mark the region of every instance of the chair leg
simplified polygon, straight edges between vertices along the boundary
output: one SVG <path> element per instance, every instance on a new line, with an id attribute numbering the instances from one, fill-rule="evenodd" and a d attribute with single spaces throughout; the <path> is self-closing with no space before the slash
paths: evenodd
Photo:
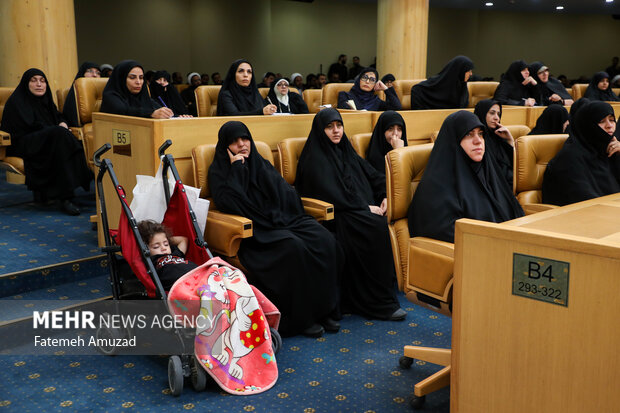
<path id="1" fill-rule="evenodd" d="M 415 396 L 420 397 L 429 394 L 449 385 L 450 383 L 450 376 L 451 366 L 449 365 L 432 375 L 425 379 L 415 384 L 414 388 L 414 392 Z"/>

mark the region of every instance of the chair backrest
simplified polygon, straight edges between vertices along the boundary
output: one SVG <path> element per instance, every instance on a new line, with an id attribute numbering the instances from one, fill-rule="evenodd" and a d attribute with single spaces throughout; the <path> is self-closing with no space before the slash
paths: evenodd
<path id="1" fill-rule="evenodd" d="M 571 97 L 571 99 L 575 100 L 574 99 L 573 93 L 574 93 L 572 88 L 567 88 L 565 89 L 567 92 Z"/>
<path id="2" fill-rule="evenodd" d="M 402 106 L 403 110 L 411 110 L 411 88 L 416 84 L 427 79 L 414 79 L 412 80 L 396 80 L 393 82 L 393 86 L 397 94 Z"/>
<path id="3" fill-rule="evenodd" d="M 497 88 L 500 82 L 488 81 L 480 81 L 478 82 L 467 82 L 467 86 L 469 94 L 469 100 L 468 107 L 473 108 L 480 101 L 486 99 L 491 99 L 494 95 Z"/>
<path id="4" fill-rule="evenodd" d="M 278 143 L 278 152 L 280 160 L 280 172 L 287 183 L 293 186 L 296 178 L 296 172 L 298 161 L 304 146 L 307 139 L 306 137 L 301 137 L 297 138 L 288 138 Z"/>
<path id="5" fill-rule="evenodd" d="M 205 117 L 216 116 L 218 98 L 221 87 L 221 85 L 207 85 L 203 86 L 200 86 L 195 89 L 196 102 L 197 106 L 197 112 L 199 117 Z"/>
<path id="6" fill-rule="evenodd" d="M 515 141 L 520 137 L 528 134 L 531 130 L 528 126 L 524 125 L 505 125 L 507 129 L 508 129 L 515 140 Z"/>
<path id="7" fill-rule="evenodd" d="M 339 92 L 343 91 L 348 92 L 352 87 L 354 83 L 328 83 L 322 88 L 322 94 L 321 105 L 330 104 L 333 108 L 337 108 L 338 102 L 338 96 Z"/>
<path id="8" fill-rule="evenodd" d="M 372 136 L 372 131 L 367 133 L 361 133 L 353 135 L 350 140 L 353 147 L 359 156 L 365 159 L 369 144 Z"/>
<path id="9" fill-rule="evenodd" d="M 584 96 L 586 90 L 588 86 L 588 84 L 579 84 L 577 83 L 572 86 L 572 91 L 573 91 L 572 95 L 574 100 L 577 100 Z"/>
<path id="10" fill-rule="evenodd" d="M 522 205 L 542 202 L 542 183 L 545 170 L 549 161 L 559 152 L 568 136 L 567 134 L 552 134 L 548 135 L 530 135 L 522 136 L 516 140 L 516 156 L 514 164 L 514 191 L 518 200 Z"/>
<path id="11" fill-rule="evenodd" d="M 186 89 L 191 85 L 188 84 L 176 84 L 174 85 L 179 93 Z"/>
<path id="12" fill-rule="evenodd" d="M 400 219 L 407 218 L 408 209 L 414 194 L 422 177 L 433 147 L 432 143 L 408 146 L 392 150 L 386 156 L 387 167 L 386 168 L 386 184 L 387 202 L 388 208 L 387 212 L 388 222 L 394 222 Z"/>
<path id="13" fill-rule="evenodd" d="M 7 101 L 14 91 L 16 89 L 12 87 L 0 87 L 0 120 L 4 109 L 4 107 Z"/>
<path id="14" fill-rule="evenodd" d="M 57 100 L 58 104 L 57 106 L 58 110 L 62 113 L 66 99 L 70 90 L 70 88 L 66 88 L 64 89 L 60 89 L 56 90 Z"/>
<path id="15" fill-rule="evenodd" d="M 195 185 L 201 188 L 200 197 L 203 198 L 210 198 L 211 196 L 208 180 L 208 170 L 213 161 L 216 144 L 204 144 L 193 148 L 192 153 L 193 173 Z M 273 154 L 269 145 L 261 141 L 254 141 L 257 149 L 261 156 L 267 160 L 273 165 L 274 161 Z"/>
<path id="16" fill-rule="evenodd" d="M 620 88 L 612 88 L 612 91 L 618 96 L 620 96 Z"/>
<path id="17" fill-rule="evenodd" d="M 318 113 L 320 109 L 319 106 L 321 105 L 322 95 L 322 89 L 305 89 L 302 95 L 303 99 L 307 105 L 310 113 Z"/>
<path id="18" fill-rule="evenodd" d="M 80 127 L 93 122 L 92 121 L 92 113 L 100 110 L 103 95 L 103 91 L 109 78 L 90 78 L 82 77 L 75 80 L 74 84 L 74 88 L 77 104 L 78 120 Z"/>

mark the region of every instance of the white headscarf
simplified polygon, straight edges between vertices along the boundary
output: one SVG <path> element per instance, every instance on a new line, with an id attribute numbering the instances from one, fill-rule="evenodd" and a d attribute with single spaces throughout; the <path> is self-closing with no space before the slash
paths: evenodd
<path id="1" fill-rule="evenodd" d="M 286 95 L 282 95 L 279 90 L 277 86 L 279 84 L 283 82 L 285 82 L 288 87 L 289 83 L 286 79 L 282 78 L 284 79 L 279 80 L 274 86 L 274 92 L 276 97 L 278 101 L 287 106 L 289 105 L 289 99 L 288 92 Z"/>
<path id="2" fill-rule="evenodd" d="M 188 84 L 191 85 L 191 80 L 194 76 L 198 76 L 200 79 L 201 75 L 200 74 L 196 72 L 193 72 L 189 74 L 187 78 Z"/>
<path id="3" fill-rule="evenodd" d="M 296 76 L 297 77 L 302 77 L 302 81 L 303 79 L 303 78 L 301 74 L 299 73 L 293 73 L 291 76 L 291 83 L 293 83 L 294 84 Z"/>

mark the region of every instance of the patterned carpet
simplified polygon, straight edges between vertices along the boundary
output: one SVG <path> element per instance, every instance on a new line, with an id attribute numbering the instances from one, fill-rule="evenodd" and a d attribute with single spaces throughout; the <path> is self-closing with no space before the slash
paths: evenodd
<path id="1" fill-rule="evenodd" d="M 397 366 L 404 344 L 414 344 L 446 348 L 450 346 L 451 319 L 412 305 L 401 296 L 402 306 L 409 312 L 405 322 L 372 321 L 356 316 L 346 316 L 342 322 L 343 329 L 338 334 L 328 334 L 318 340 L 301 337 L 286 338 L 282 349 L 277 356 L 279 379 L 273 388 L 261 394 L 247 397 L 227 395 L 212 384 L 205 392 L 196 393 L 187 382 L 181 397 L 170 396 L 167 383 L 167 358 L 153 356 L 0 356 L 0 381 L 4 390 L 0 394 L 0 412 L 132 411 L 147 412 L 194 410 L 208 412 L 397 412 L 411 411 L 408 402 L 414 383 L 439 370 L 439 366 L 417 362 L 407 371 Z M 449 388 L 427 396 L 424 412 L 449 413 Z"/>

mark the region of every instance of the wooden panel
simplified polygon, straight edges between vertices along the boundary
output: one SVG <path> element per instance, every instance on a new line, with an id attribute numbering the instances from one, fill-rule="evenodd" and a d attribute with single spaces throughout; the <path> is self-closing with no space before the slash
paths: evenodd
<path id="1" fill-rule="evenodd" d="M 451 411 L 460 413 L 479 412 L 555 412 L 616 411 L 620 400 L 620 358 L 618 351 L 620 332 L 615 326 L 620 305 L 617 290 L 620 273 L 620 221 L 597 220 L 594 216 L 602 212 L 601 206 L 612 208 L 620 194 L 541 213 L 547 217 L 521 226 L 516 220 L 501 225 L 470 220 L 459 220 L 456 225 L 452 352 Z M 561 306 L 512 294 L 513 256 L 514 252 L 569 263 L 568 307 Z M 548 222 L 562 216 L 568 224 L 579 211 L 582 219 L 589 219 L 592 235 L 613 234 L 599 239 L 549 231 Z"/>

